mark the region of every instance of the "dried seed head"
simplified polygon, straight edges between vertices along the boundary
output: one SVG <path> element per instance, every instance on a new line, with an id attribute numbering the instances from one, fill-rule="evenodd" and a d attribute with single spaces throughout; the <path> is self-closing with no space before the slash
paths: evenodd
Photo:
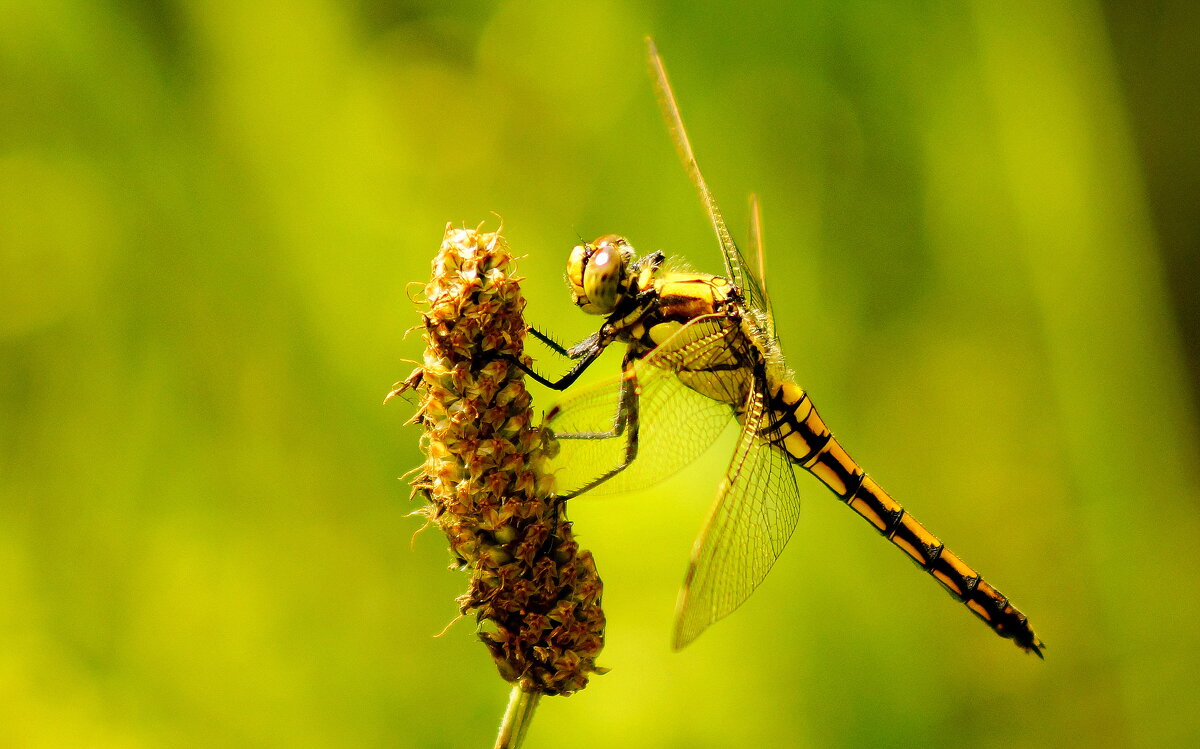
<path id="1" fill-rule="evenodd" d="M 414 387 L 421 396 L 416 419 L 425 429 L 421 444 L 427 459 L 411 483 L 415 493 L 429 499 L 424 515 L 446 532 L 457 565 L 471 572 L 470 588 L 458 601 L 463 614 L 474 614 L 482 625 L 479 635 L 495 659 L 502 677 L 529 692 L 565 695 L 583 688 L 592 672 L 604 672 L 594 662 L 603 645 L 604 616 L 600 605 L 602 585 L 590 553 L 578 548 L 546 467 L 556 448 L 548 432 L 534 424 L 522 372 L 505 357 L 523 360 L 524 300 L 513 272 L 514 261 L 500 234 L 448 227 L 424 294 L 428 309 L 423 314 L 426 348 L 424 362 L 391 395 Z"/>

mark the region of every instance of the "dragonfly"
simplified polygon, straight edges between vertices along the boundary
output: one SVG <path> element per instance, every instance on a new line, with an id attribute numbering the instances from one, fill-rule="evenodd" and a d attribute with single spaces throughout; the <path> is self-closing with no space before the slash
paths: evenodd
<path id="1" fill-rule="evenodd" d="M 749 248 L 758 261 L 757 278 L 733 239 L 697 163 L 666 70 L 652 40 L 647 40 L 648 56 L 659 102 L 682 162 L 699 193 L 723 255 L 726 275 L 718 276 L 679 269 L 659 251 L 638 258 L 628 239 L 612 233 L 572 248 L 566 273 L 574 303 L 587 313 L 605 317 L 598 331 L 569 349 L 532 327 L 528 332 L 575 364 L 558 380 L 551 380 L 516 361 L 533 378 L 552 389 L 565 390 L 612 344 L 625 345 L 620 377 L 571 395 L 546 413 L 545 422 L 560 444 L 559 498 L 646 487 L 683 468 L 711 446 L 731 423 L 738 425 L 734 451 L 693 549 L 677 606 L 673 645 L 678 651 L 696 639 L 707 627 L 736 610 L 764 580 L 797 526 L 801 501 L 794 469 L 807 470 L 1000 636 L 1041 657 L 1043 645 L 1020 610 L 913 517 L 850 457 L 818 412 L 807 392 L 793 381 L 780 351 L 764 276 L 761 213 L 756 197 L 751 197 Z"/>

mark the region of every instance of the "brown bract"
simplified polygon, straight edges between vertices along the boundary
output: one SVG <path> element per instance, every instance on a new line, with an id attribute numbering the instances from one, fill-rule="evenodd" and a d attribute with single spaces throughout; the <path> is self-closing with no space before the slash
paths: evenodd
<path id="1" fill-rule="evenodd" d="M 603 644 L 602 586 L 590 552 L 579 549 L 546 465 L 554 450 L 552 438 L 533 418 L 522 372 L 502 356 L 523 358 L 524 306 L 513 258 L 500 234 L 448 227 L 424 294 L 428 308 L 423 314 L 426 347 L 423 364 L 389 394 L 389 398 L 413 387 L 421 399 L 414 420 L 424 426 L 421 445 L 426 457 L 411 486 L 429 501 L 421 512 L 446 533 L 457 568 L 471 572 L 470 589 L 457 600 L 463 615 L 473 614 L 481 624 L 479 634 L 495 660 L 502 677 L 529 692 L 564 695 L 584 688 L 590 673 L 604 671 L 594 664 Z"/>

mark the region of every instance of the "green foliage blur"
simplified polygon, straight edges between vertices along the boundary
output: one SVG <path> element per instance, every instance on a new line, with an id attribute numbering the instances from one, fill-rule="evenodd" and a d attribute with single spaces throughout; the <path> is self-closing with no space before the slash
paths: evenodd
<path id="1" fill-rule="evenodd" d="M 660 119 L 645 66 L 643 36 L 654 35 L 671 74 L 700 160 L 736 234 L 744 237 L 750 191 L 763 200 L 769 284 L 789 364 L 851 453 L 925 524 L 1020 605 L 1050 648 L 1043 663 L 996 637 L 806 475 L 802 524 L 768 580 L 746 606 L 680 654 L 669 651 L 670 618 L 690 546 L 721 473 L 721 445 L 690 473 L 635 496 L 575 500 L 570 513 L 605 578 L 609 672 L 576 696 L 543 700 L 527 745 L 644 747 L 1184 745 L 1200 739 L 1197 428 L 1196 176 L 1194 56 L 1197 12 L 1187 3 L 1028 2 L 485 3 L 0 0 L 0 747 L 284 746 L 490 747 L 508 693 L 467 620 L 448 628 L 465 585 L 436 529 L 422 533 L 400 475 L 420 462 L 410 404 L 380 401 L 421 352 L 411 282 L 424 282 L 446 222 L 499 224 L 523 261 L 530 322 L 573 341 L 596 325 L 569 305 L 561 269 L 577 238 L 620 231 L 639 249 L 682 254 L 699 270 L 719 271 L 717 247 Z M 563 364 L 534 350 L 550 373 Z M 615 373 L 616 354 L 594 368 Z"/>

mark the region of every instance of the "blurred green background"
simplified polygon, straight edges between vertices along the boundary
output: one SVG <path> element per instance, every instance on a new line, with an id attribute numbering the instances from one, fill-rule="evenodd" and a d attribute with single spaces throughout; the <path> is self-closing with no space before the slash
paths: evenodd
<path id="1" fill-rule="evenodd" d="M 576 340 L 597 323 L 572 309 L 561 278 L 567 251 L 578 238 L 619 230 L 640 249 L 685 254 L 698 269 L 719 270 L 717 248 L 654 105 L 641 38 L 657 37 L 704 169 L 737 235 L 745 236 L 747 193 L 763 199 L 770 285 L 789 362 L 853 455 L 929 527 L 1020 605 L 1050 646 L 1044 664 L 991 634 L 806 475 L 802 524 L 772 575 L 746 606 L 679 655 L 669 650 L 670 619 L 689 548 L 722 469 L 718 451 L 692 473 L 639 496 L 575 501 L 571 517 L 606 581 L 609 672 L 577 696 L 545 700 L 530 732 L 530 747 L 1180 745 L 1200 739 L 1196 390 L 1200 382 L 1197 7 L 1191 3 L 1019 2 L 588 3 L 182 2 L 0 1 L 0 747 L 264 746 L 489 747 L 508 693 L 467 621 L 445 628 L 465 587 L 436 530 L 409 541 L 419 525 L 398 475 L 420 462 L 409 404 L 379 405 L 422 348 L 406 283 L 425 280 L 446 222 L 503 224 L 527 278 L 530 321 Z M 616 371 L 610 354 L 595 375 Z"/>

